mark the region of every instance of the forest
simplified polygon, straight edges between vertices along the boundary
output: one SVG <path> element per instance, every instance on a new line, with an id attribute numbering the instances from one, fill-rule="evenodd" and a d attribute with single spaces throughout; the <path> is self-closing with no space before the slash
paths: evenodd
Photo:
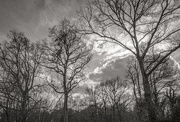
<path id="1" fill-rule="evenodd" d="M 1 39 L 0 44 L 0 122 L 180 122 L 180 63 L 173 57 L 174 53 L 178 54 L 180 47 L 180 2 L 177 0 L 92 0 L 88 2 L 77 11 L 76 19 L 71 20 L 67 18 L 60 20 L 58 24 L 49 27 L 48 32 L 48 38 L 34 41 L 28 38 L 25 33 L 15 29 L 9 30 L 5 39 Z M 113 76 L 106 79 L 100 79 L 93 81 L 94 85 L 88 85 L 92 73 L 87 69 L 93 66 L 93 62 L 96 55 L 95 46 L 101 49 L 107 48 L 110 44 L 115 45 L 123 51 L 118 53 L 127 52 L 123 58 L 119 56 L 115 59 L 101 65 L 108 67 L 117 60 L 121 60 L 125 62 L 123 66 L 115 65 L 113 68 L 119 72 L 117 76 L 110 71 L 105 71 Z M 94 75 L 100 72 L 97 67 Z M 125 72 L 122 77 L 122 70 Z"/>

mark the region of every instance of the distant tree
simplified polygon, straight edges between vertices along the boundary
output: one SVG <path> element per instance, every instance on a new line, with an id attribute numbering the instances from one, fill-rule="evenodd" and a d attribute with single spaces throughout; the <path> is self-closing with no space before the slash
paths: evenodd
<path id="1" fill-rule="evenodd" d="M 104 122 L 108 122 L 109 121 L 108 118 L 108 113 L 109 109 L 108 105 L 109 107 L 108 102 L 108 95 L 106 91 L 107 89 L 106 90 L 106 85 L 103 84 L 105 83 L 101 83 L 98 87 L 98 97 L 100 102 L 100 106 L 99 104 L 100 108 L 102 108 L 102 114 L 105 116 L 102 116 Z"/>
<path id="2" fill-rule="evenodd" d="M 88 96 L 89 104 L 88 105 L 90 109 L 89 108 L 90 112 L 90 117 L 91 115 L 90 119 L 91 118 L 93 122 L 98 122 L 98 113 L 99 105 L 98 98 L 99 100 L 98 96 L 99 98 L 98 91 L 98 87 L 97 86 L 95 87 L 87 87 L 86 89 L 86 93 Z"/>
<path id="3" fill-rule="evenodd" d="M 88 107 L 90 117 L 93 122 L 100 122 L 98 121 L 107 122 L 111 121 L 114 122 L 121 122 L 126 121 L 127 118 L 123 118 L 123 117 L 127 111 L 127 109 L 132 101 L 131 96 L 129 91 L 128 93 L 128 83 L 125 81 L 124 81 L 118 77 L 116 77 L 101 83 L 95 87 L 90 87 L 86 88 L 87 98 L 89 102 Z"/>
<path id="4" fill-rule="evenodd" d="M 153 103 L 153 99 L 151 94 L 151 90 L 149 78 L 153 71 L 155 71 L 162 62 L 171 54 L 175 51 L 180 48 L 179 38 L 174 38 L 180 30 L 179 23 L 179 14 L 180 6 L 178 2 L 174 0 L 95 0 L 92 2 L 87 4 L 87 6 L 79 12 L 81 27 L 81 33 L 88 35 L 92 35 L 93 34 L 97 36 L 96 40 L 101 40 L 99 41 L 114 43 L 131 52 L 137 59 L 138 64 L 140 68 L 141 75 L 143 83 L 144 97 L 148 112 L 149 122 L 156 122 L 157 120 L 155 109 Z M 146 57 L 152 52 L 153 48 L 156 49 L 157 56 L 150 59 L 147 66 Z M 127 43 L 127 41 L 119 38 L 125 36 L 126 36 L 131 43 Z M 163 43 L 165 47 L 162 48 Z"/>
<path id="5" fill-rule="evenodd" d="M 133 87 L 133 91 L 135 99 L 136 102 L 140 102 L 138 101 L 143 99 L 143 93 L 142 84 L 142 80 L 139 66 L 137 60 L 136 61 L 135 57 L 131 56 L 128 61 L 127 69 L 126 73 L 127 72 L 126 76 L 127 80 L 130 80 L 128 81 L 132 82 Z"/>
<path id="6" fill-rule="evenodd" d="M 179 112 L 180 108 L 180 96 L 177 96 L 176 98 L 176 102 L 174 106 L 173 115 L 172 119 L 173 121 L 174 122 L 178 122 L 180 119 L 180 110 Z"/>
<path id="7" fill-rule="evenodd" d="M 1 99 L 0 101 L 0 105 L 3 109 L 6 114 L 6 120 L 3 121 L 12 122 L 26 122 L 29 115 L 32 111 L 39 108 L 39 104 L 41 101 L 41 97 L 39 97 L 39 92 L 42 87 L 41 85 L 37 83 L 38 78 L 41 72 L 40 62 L 41 62 L 43 51 L 39 43 L 32 43 L 25 37 L 23 33 L 15 31 L 16 30 L 12 30 L 7 35 L 8 39 L 0 44 L 0 95 Z"/>
<path id="8" fill-rule="evenodd" d="M 165 93 L 163 95 L 165 102 L 166 100 L 165 109 L 166 109 L 165 112 L 166 118 L 172 120 L 175 116 L 173 115 L 175 115 L 174 111 L 179 95 L 179 84 L 178 86 L 179 79 L 175 79 L 178 77 L 174 77 L 176 78 L 172 80 L 171 78 L 170 80 L 171 82 L 167 84 L 167 87 L 165 89 Z"/>
<path id="9" fill-rule="evenodd" d="M 108 80 L 107 81 L 102 83 L 101 86 L 105 86 L 105 91 L 107 98 L 108 96 L 107 100 L 107 104 L 112 108 L 112 118 L 114 122 L 117 121 L 116 118 L 118 118 L 118 122 L 119 121 L 121 122 L 122 120 L 122 115 L 123 111 L 127 109 L 127 107 L 131 102 L 132 99 L 129 97 L 131 97 L 129 93 L 127 92 L 128 88 L 128 83 L 124 81 L 118 77 Z"/>
<path id="10" fill-rule="evenodd" d="M 87 47 L 89 46 L 84 42 L 83 41 L 80 35 L 78 35 L 78 31 L 75 26 L 71 24 L 68 20 L 64 19 L 60 24 L 53 27 L 49 30 L 50 36 L 52 40 L 49 46 L 48 44 L 45 45 L 46 53 L 44 61 L 44 66 L 52 71 L 53 71 L 58 74 L 59 78 L 58 81 L 57 81 L 52 78 L 49 84 L 54 90 L 56 92 L 64 95 L 64 122 L 68 122 L 68 96 L 71 91 L 78 85 L 80 81 L 82 81 L 84 77 L 83 70 L 84 68 L 91 59 L 92 55 L 91 54 L 91 46 Z"/>

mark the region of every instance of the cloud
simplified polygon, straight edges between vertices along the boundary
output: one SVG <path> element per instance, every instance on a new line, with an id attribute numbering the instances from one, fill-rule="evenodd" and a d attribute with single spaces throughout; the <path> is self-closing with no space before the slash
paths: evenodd
<path id="1" fill-rule="evenodd" d="M 94 47 L 93 52 L 94 50 L 94 55 L 92 61 L 89 63 L 87 68 L 86 69 L 87 72 L 90 80 L 93 82 L 103 82 L 109 79 L 119 76 L 122 78 L 125 77 L 126 72 L 126 68 L 128 57 L 126 56 L 128 56 L 130 52 L 128 51 L 127 51 L 118 45 L 110 43 L 107 43 L 100 46 L 98 45 L 102 42 L 97 42 L 99 41 L 95 42 L 94 43 Z M 93 38 L 95 38 L 94 36 Z"/>
<path id="2" fill-rule="evenodd" d="M 72 93 L 75 94 L 85 95 L 86 93 L 86 88 L 92 87 L 96 87 L 100 82 L 95 82 L 89 79 L 84 82 L 81 82 L 76 88 L 72 90 Z"/>
<path id="3" fill-rule="evenodd" d="M 41 25 L 46 26 L 52 26 L 56 24 L 58 24 L 59 21 L 65 18 L 72 19 L 76 17 L 77 17 L 76 11 L 79 10 L 80 6 L 82 6 L 88 1 L 86 0 L 45 0 L 45 7 L 41 13 L 40 21 Z"/>
<path id="4" fill-rule="evenodd" d="M 84 4 L 87 0 L 6 0 L 0 2 L 0 17 L 1 15 L 0 24 L 0 37 L 2 41 L 2 37 L 8 33 L 10 29 L 16 29 L 16 30 L 24 32 L 27 37 L 34 41 L 36 41 L 40 39 L 48 37 L 48 28 L 53 25 L 65 17 L 69 18 L 74 17 L 76 17 L 76 10 L 78 10 L 80 6 Z"/>
<path id="5" fill-rule="evenodd" d="M 19 31 L 24 32 L 32 41 L 42 38 L 42 31 L 43 30 L 39 31 L 39 23 L 40 7 L 37 7 L 37 1 L 41 1 L 39 0 L 7 0 L 0 3 L 0 17 L 1 15 L 0 24 L 0 30 L 1 34 L 6 35 L 11 29 L 15 29 Z"/>
<path id="6" fill-rule="evenodd" d="M 97 67 L 93 72 L 89 74 L 89 78 L 94 81 L 104 82 L 105 81 L 108 79 L 109 79 L 119 76 L 122 78 L 124 77 L 126 72 L 126 68 L 128 57 L 124 57 L 122 58 L 120 57 L 114 60 L 108 61 L 101 67 Z"/>

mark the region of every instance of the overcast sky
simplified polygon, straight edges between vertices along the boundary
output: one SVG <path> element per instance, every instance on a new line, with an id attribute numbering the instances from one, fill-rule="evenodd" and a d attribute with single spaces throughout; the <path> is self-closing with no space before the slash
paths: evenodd
<path id="1" fill-rule="evenodd" d="M 79 10 L 79 7 L 86 3 L 86 0 L 0 0 L 0 38 L 4 37 L 8 32 L 11 29 L 16 29 L 16 30 L 24 32 L 28 37 L 34 41 L 41 39 L 48 36 L 47 35 L 48 27 L 50 27 L 57 23 L 57 22 L 65 17 L 71 19 L 75 17 L 76 15 L 76 11 Z"/>
<path id="2" fill-rule="evenodd" d="M 47 38 L 48 34 L 48 28 L 51 27 L 56 24 L 61 20 L 64 18 L 72 19 L 76 17 L 76 11 L 88 1 L 86 0 L 0 0 L 0 39 L 3 40 L 10 29 L 15 29 L 19 31 L 24 32 L 27 37 L 33 41 L 36 41 L 45 38 Z M 86 70 L 88 71 L 90 75 L 89 76 L 90 80 L 87 84 L 94 84 L 94 81 L 98 82 L 99 81 L 105 81 L 105 80 L 118 75 L 124 75 L 125 73 L 125 65 L 127 61 L 126 54 L 129 53 L 123 50 L 118 46 L 112 45 L 106 45 L 108 46 L 102 49 L 97 46 L 99 45 L 95 45 L 95 53 L 93 58 L 91 62 Z M 174 54 L 175 59 L 180 60 L 179 52 Z"/>

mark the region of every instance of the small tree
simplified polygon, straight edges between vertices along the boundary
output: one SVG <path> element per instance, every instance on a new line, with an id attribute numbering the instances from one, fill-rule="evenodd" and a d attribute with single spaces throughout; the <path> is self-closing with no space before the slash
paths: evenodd
<path id="1" fill-rule="evenodd" d="M 127 90 L 128 90 L 128 83 L 124 81 L 118 77 L 112 79 L 105 81 L 107 82 L 100 83 L 102 84 L 100 85 L 105 87 L 105 91 L 107 98 L 108 96 L 107 100 L 107 104 L 112 108 L 112 118 L 114 122 L 117 121 L 116 119 L 117 117 L 119 122 L 120 121 L 122 121 L 122 116 L 123 110 L 125 110 L 131 101 L 130 95 Z"/>
<path id="2" fill-rule="evenodd" d="M 98 113 L 99 105 L 98 98 L 99 100 L 98 96 L 99 98 L 98 91 L 98 87 L 97 86 L 95 87 L 88 87 L 85 89 L 88 96 L 89 103 L 88 107 L 89 105 L 90 111 L 89 110 L 90 114 L 91 115 L 89 115 L 93 122 L 98 122 Z"/>
<path id="3" fill-rule="evenodd" d="M 91 52 L 91 46 L 86 45 L 86 44 L 82 39 L 80 35 L 78 35 L 78 32 L 75 26 L 70 24 L 70 21 L 64 19 L 60 24 L 53 27 L 49 30 L 50 35 L 49 36 L 51 37 L 52 41 L 50 44 L 45 46 L 46 51 L 45 62 L 44 66 L 45 66 L 52 71 L 56 72 L 58 74 L 59 78 L 57 82 L 54 80 L 50 80 L 52 81 L 48 83 L 54 90 L 56 92 L 64 95 L 64 122 L 68 122 L 68 96 L 71 91 L 78 85 L 80 81 L 82 81 L 84 76 L 83 71 L 84 68 L 91 59 L 92 56 L 90 52 Z"/>
<path id="4" fill-rule="evenodd" d="M 108 118 L 108 108 L 109 110 L 108 105 L 108 95 L 106 89 L 107 91 L 106 84 L 105 86 L 103 82 L 99 84 L 98 87 L 98 94 L 99 98 L 98 96 L 100 102 L 100 106 L 102 109 L 103 113 L 101 113 L 105 116 L 103 116 L 103 120 L 104 122 L 108 122 L 109 121 Z"/>

